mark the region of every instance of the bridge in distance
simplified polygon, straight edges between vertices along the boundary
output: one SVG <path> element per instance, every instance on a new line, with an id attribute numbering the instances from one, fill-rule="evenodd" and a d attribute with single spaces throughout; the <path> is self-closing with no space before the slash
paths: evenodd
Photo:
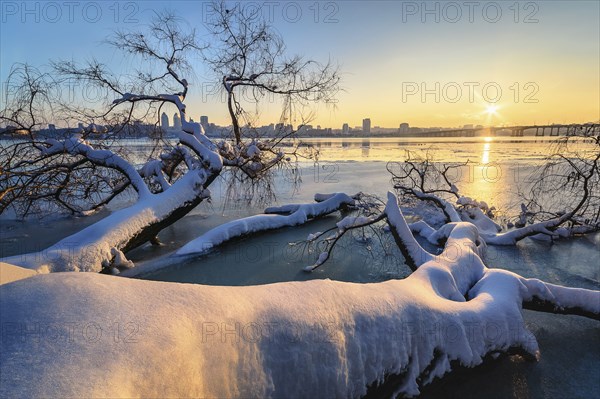
<path id="1" fill-rule="evenodd" d="M 510 132 L 510 137 L 523 137 L 526 131 L 531 136 L 537 136 L 541 137 L 548 136 L 564 136 L 584 133 L 588 135 L 594 135 L 600 132 L 600 124 L 596 123 L 592 124 L 574 124 L 530 125 L 494 127 L 480 127 L 468 128 L 446 129 L 435 131 L 427 131 L 414 134 L 420 137 L 464 137 L 487 136 L 496 136 L 498 132 Z"/>

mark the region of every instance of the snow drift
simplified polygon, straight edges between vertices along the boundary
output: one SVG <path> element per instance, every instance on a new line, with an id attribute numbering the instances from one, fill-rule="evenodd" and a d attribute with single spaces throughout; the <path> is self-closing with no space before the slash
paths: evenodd
<path id="1" fill-rule="evenodd" d="M 449 361 L 455 359 L 467 366 L 478 365 L 486 353 L 519 345 L 534 355 L 537 350 L 536 340 L 525 330 L 520 313 L 518 290 L 495 286 L 489 281 L 479 286 L 477 297 L 468 302 L 446 299 L 425 286 L 426 272 L 419 278 L 375 284 L 356 284 L 328 281 L 295 282 L 251 287 L 213 287 L 139 281 L 88 273 L 60 274 L 42 275 L 2 286 L 0 290 L 3 332 L 0 395 L 6 397 L 17 395 L 33 397 L 356 397 L 365 394 L 369 384 L 383 380 L 387 374 L 408 374 L 407 383 L 399 391 L 418 393 L 417 379 L 436 360 L 430 376 L 442 375 L 450 369 Z M 500 306 L 490 299 L 500 291 L 503 296 Z"/>
<path id="2" fill-rule="evenodd" d="M 558 309 L 577 308 L 596 318 L 600 312 L 600 292 L 554 286 L 535 279 L 526 279 L 508 271 L 486 268 L 479 256 L 484 247 L 477 245 L 479 230 L 470 223 L 454 223 L 442 254 L 422 257 L 424 249 L 417 247 L 393 195 L 389 194 L 387 212 L 392 231 L 405 243 L 418 268 L 407 279 L 371 284 L 359 284 L 320 280 L 245 287 L 221 287 L 133 280 L 91 273 L 49 273 L 0 286 L 0 318 L 3 327 L 0 374 L 0 396 L 105 397 L 358 397 L 367 393 L 368 386 L 385 380 L 389 375 L 402 375 L 395 390 L 405 395 L 418 395 L 419 387 L 450 371 L 454 363 L 469 367 L 479 365 L 486 355 L 514 350 L 534 360 L 540 351 L 535 337 L 526 329 L 521 313 L 522 306 L 533 301 L 550 303 Z"/>

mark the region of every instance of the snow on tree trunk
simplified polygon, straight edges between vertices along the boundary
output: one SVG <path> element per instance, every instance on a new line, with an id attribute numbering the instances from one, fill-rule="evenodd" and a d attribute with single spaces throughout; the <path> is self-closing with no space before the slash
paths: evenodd
<path id="1" fill-rule="evenodd" d="M 305 223 L 310 219 L 326 215 L 336 211 L 345 206 L 354 205 L 354 200 L 346 194 L 338 193 L 320 202 L 313 204 L 288 205 L 280 208 L 267 208 L 266 214 L 247 217 L 229 222 L 212 229 L 201 236 L 193 240 L 186 244 L 175 253 L 178 255 L 201 254 L 226 241 L 249 234 L 281 228 L 300 225 Z M 288 215 L 272 214 L 278 212 L 291 213 Z M 321 198 L 318 194 L 315 198 L 319 199 Z"/>
<path id="2" fill-rule="evenodd" d="M 161 230 L 186 214 L 208 195 L 204 188 L 207 184 L 206 175 L 203 170 L 194 170 L 189 172 L 166 191 L 155 195 L 148 195 L 131 206 L 115 212 L 103 219 L 72 235 L 65 238 L 43 251 L 2 258 L 2 262 L 37 270 L 41 272 L 74 271 L 99 271 L 114 258 L 113 249 L 126 252 L 150 240 Z"/>
<path id="3" fill-rule="evenodd" d="M 418 264 L 415 272 L 405 279 L 365 284 L 318 280 L 243 287 L 220 287 L 133 280 L 95 274 L 56 274 L 37 276 L 0 286 L 0 322 L 4 326 L 0 370 L 0 396 L 113 397 L 117 396 L 182 397 L 359 397 L 367 394 L 367 386 L 385 381 L 389 375 L 402 375 L 396 387 L 396 394 L 417 395 L 421 386 L 450 371 L 452 361 L 469 368 L 481 364 L 486 355 L 515 350 L 533 360 L 540 353 L 536 339 L 527 329 L 521 313 L 522 306 L 538 299 L 563 310 L 581 309 L 596 317 L 600 314 L 600 292 L 559 287 L 502 270 L 486 268 L 480 257 L 479 232 L 473 224 L 463 222 L 452 225 L 443 253 Z M 413 242 L 395 197 L 390 195 L 386 209 L 400 240 Z M 23 335 L 22 326 L 52 326 L 51 334 Z M 100 327 L 112 333 L 99 336 Z M 70 340 L 67 345 L 56 337 Z"/>

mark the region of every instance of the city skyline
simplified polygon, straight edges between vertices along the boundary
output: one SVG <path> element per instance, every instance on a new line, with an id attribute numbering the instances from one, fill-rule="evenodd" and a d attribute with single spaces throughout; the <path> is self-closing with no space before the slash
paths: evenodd
<path id="1" fill-rule="evenodd" d="M 348 2 L 278 2 L 256 3 L 263 6 L 262 12 L 284 38 L 290 54 L 299 54 L 324 62 L 329 60 L 341 66 L 343 89 L 333 103 L 316 105 L 310 124 L 326 126 L 361 125 L 359 115 L 367 115 L 380 126 L 396 126 L 406 121 L 415 126 L 461 126 L 467 124 L 516 125 L 520 124 L 579 123 L 598 120 L 600 105 L 600 32 L 597 20 L 600 10 L 600 3 L 591 1 L 506 3 L 480 2 L 455 3 L 431 2 Z M 0 40 L 3 56 L 0 77 L 4 83 L 12 62 L 27 62 L 39 66 L 58 59 L 80 61 L 95 57 L 112 67 L 116 75 L 133 66 L 133 59 L 120 58 L 115 50 L 101 42 L 116 29 L 134 29 L 147 23 L 154 12 L 151 3 L 139 2 L 118 3 L 118 6 L 100 3 L 55 4 L 3 2 Z M 187 101 L 189 112 L 208 115 L 219 125 L 229 124 L 226 104 L 216 91 L 219 82 L 198 57 L 190 61 L 194 70 Z M 174 2 L 168 6 L 186 21 L 186 25 L 196 27 L 200 40 L 208 40 L 203 23 L 207 14 L 203 3 Z M 266 100 L 253 116 L 259 125 L 280 119 L 280 103 Z M 46 42 L 68 43 L 60 47 L 45 46 Z M 19 32 L 19 41 L 12 40 L 13 32 Z M 172 115 L 175 109 L 168 109 L 167 114 Z M 287 121 L 295 125 L 301 121 Z"/>
<path id="2" fill-rule="evenodd" d="M 313 124 L 298 125 L 288 124 L 288 126 L 296 127 L 299 130 L 304 127 L 310 129 L 324 130 L 328 129 L 335 132 L 339 131 L 343 134 L 355 131 L 360 131 L 367 134 L 372 132 L 397 130 L 399 134 L 407 133 L 412 129 L 423 129 L 427 130 L 438 129 L 469 129 L 491 127 L 500 128 L 510 126 L 505 124 L 492 125 L 488 124 L 478 124 L 470 123 L 454 126 L 414 126 L 407 122 L 400 122 L 397 127 L 390 126 L 372 125 L 371 118 L 364 118 L 362 121 L 362 126 L 357 124 L 351 126 L 349 122 L 344 122 L 341 126 L 337 127 L 325 125 Z M 593 121 L 584 121 L 577 123 L 564 124 L 555 122 L 538 124 L 534 123 L 530 124 L 512 125 L 511 126 L 535 126 L 568 125 L 595 124 L 600 123 L 600 119 Z M 178 120 L 178 123 L 171 124 L 169 116 L 164 111 L 161 115 L 161 127 L 174 127 L 182 125 L 176 112 L 173 116 L 173 120 Z M 209 125 L 220 127 L 230 127 L 230 124 L 219 125 L 213 122 L 209 122 L 210 118 L 206 115 L 201 115 L 199 121 L 202 126 L 206 130 Z M 273 122 L 261 125 L 255 125 L 251 128 L 264 128 L 268 126 L 274 126 L 280 123 L 276 122 Z M 191 121 L 197 121 L 194 117 L 190 115 Z M 368 129 L 364 128 L 368 125 Z"/>

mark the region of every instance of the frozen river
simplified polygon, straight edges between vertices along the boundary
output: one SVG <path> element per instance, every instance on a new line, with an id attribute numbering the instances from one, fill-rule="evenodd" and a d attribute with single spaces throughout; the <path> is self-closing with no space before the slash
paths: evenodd
<path id="1" fill-rule="evenodd" d="M 162 248 L 142 247 L 132 252 L 129 258 L 142 267 L 159 264 L 164 268 L 138 276 L 153 280 L 220 285 L 248 285 L 285 281 L 327 278 L 355 282 L 373 282 L 406 277 L 410 271 L 398 258 L 398 252 L 392 247 L 388 256 L 384 256 L 375 248 L 350 237 L 341 243 L 332 260 L 309 275 L 300 269 L 316 260 L 299 246 L 289 246 L 290 242 L 304 240 L 309 233 L 323 230 L 334 225 L 338 217 L 331 216 L 297 228 L 290 228 L 226 244 L 208 256 L 200 257 L 174 258 L 167 256 L 187 242 L 213 227 L 233 219 L 261 212 L 262 208 L 253 208 L 231 201 L 224 203 L 224 189 L 217 180 L 210 189 L 213 194 L 212 204 L 205 203 L 181 220 L 161 233 Z M 346 192 L 352 194 L 359 191 L 383 195 L 391 188 L 390 175 L 386 169 L 388 162 L 403 161 L 406 150 L 429 150 L 438 162 L 472 161 L 456 178 L 462 193 L 504 209 L 516 204 L 514 192 L 541 159 L 550 145 L 548 140 L 497 138 L 473 138 L 459 143 L 441 139 L 403 141 L 387 139 L 313 139 L 308 141 L 321 151 L 320 162 L 302 164 L 302 183 L 295 189 L 286 179 L 278 179 L 277 200 L 279 204 L 311 201 L 314 193 Z M 516 357 L 506 357 L 472 370 L 461 370 L 424 389 L 424 397 L 545 398 L 600 397 L 600 329 L 597 322 L 580 317 L 553 315 L 525 311 L 525 318 L 540 343 L 541 359 L 538 363 L 525 362 Z M 600 290 L 600 234 L 550 244 L 526 239 L 514 247 L 489 247 L 486 262 L 488 266 L 508 269 L 527 277 L 536 277 L 548 282 Z M 3 220 L 0 232 L 0 256 L 7 256 L 42 249 L 102 217 L 101 213 L 87 218 L 69 218 L 31 222 Z"/>

